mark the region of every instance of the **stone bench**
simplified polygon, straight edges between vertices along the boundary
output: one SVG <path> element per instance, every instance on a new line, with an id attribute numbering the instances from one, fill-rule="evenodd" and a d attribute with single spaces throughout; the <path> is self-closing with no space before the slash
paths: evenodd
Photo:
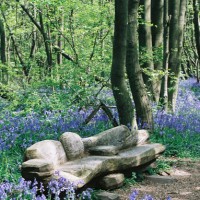
<path id="1" fill-rule="evenodd" d="M 132 132 L 125 126 L 119 126 L 87 138 L 82 138 L 76 133 L 67 132 L 61 135 L 60 141 L 46 140 L 36 143 L 27 149 L 25 153 L 25 158 L 22 164 L 22 176 L 27 180 L 33 180 L 35 177 L 38 181 L 42 181 L 45 185 L 53 178 L 57 178 L 60 176 L 64 177 L 73 182 L 79 182 L 78 187 L 81 187 L 88 183 L 95 178 L 99 176 L 125 170 L 144 165 L 156 159 L 166 148 L 160 144 L 149 144 L 145 143 L 148 138 L 148 134 L 147 131 L 143 130 Z M 59 170 L 59 176 L 54 174 Z"/>

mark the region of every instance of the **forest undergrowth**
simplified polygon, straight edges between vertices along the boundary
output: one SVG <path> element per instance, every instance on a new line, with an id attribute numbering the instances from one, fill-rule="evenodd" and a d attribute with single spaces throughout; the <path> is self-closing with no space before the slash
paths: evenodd
<path id="1" fill-rule="evenodd" d="M 45 103 L 38 104 L 39 109 L 33 109 L 29 112 L 25 107 L 31 107 L 31 105 L 17 102 L 18 108 L 13 109 L 12 105 L 2 99 L 0 101 L 1 114 L 0 119 L 0 180 L 0 199 L 46 199 L 44 195 L 37 196 L 37 191 L 43 192 L 43 185 L 39 189 L 35 183 L 25 182 L 21 177 L 20 170 L 20 166 L 22 162 L 25 149 L 35 142 L 47 139 L 53 139 L 58 140 L 59 136 L 64 132 L 71 131 L 79 133 L 81 137 L 87 137 L 98 133 L 113 126 L 104 111 L 100 109 L 90 122 L 86 125 L 83 124 L 92 111 L 94 107 L 74 106 L 64 110 L 59 109 L 55 110 L 50 109 Z M 166 145 L 165 157 L 178 157 L 199 160 L 200 156 L 200 105 L 200 85 L 196 83 L 195 79 L 191 78 L 180 82 L 176 113 L 172 114 L 166 113 L 161 109 L 154 107 L 154 131 L 151 135 L 150 140 L 154 142 L 159 142 Z M 71 199 L 70 194 L 75 200 L 75 187 L 62 178 L 60 184 L 52 182 L 49 188 L 49 194 L 59 195 L 63 188 L 67 189 L 66 199 Z M 104 102 L 111 107 L 112 114 L 117 120 L 117 113 L 112 96 L 112 92 L 104 90 L 101 95 L 104 99 Z M 91 199 L 92 192 L 87 190 L 76 199 Z M 131 194 L 130 199 L 136 199 L 137 192 Z M 153 199 L 153 197 L 147 195 L 144 199 Z M 48 98 L 49 104 L 52 104 L 52 98 Z M 20 102 L 26 102 L 27 99 L 25 99 Z M 60 102 L 64 103 L 64 98 Z M 35 101 L 38 100 L 35 95 Z M 64 104 L 59 106 L 63 108 Z M 60 103 L 57 98 L 57 103 Z"/>

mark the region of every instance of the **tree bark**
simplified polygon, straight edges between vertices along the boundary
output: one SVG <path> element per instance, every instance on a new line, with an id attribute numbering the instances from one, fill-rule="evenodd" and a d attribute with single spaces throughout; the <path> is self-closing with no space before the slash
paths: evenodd
<path id="1" fill-rule="evenodd" d="M 4 64 L 6 64 L 7 61 L 6 56 L 6 36 L 4 24 L 2 19 L 0 19 L 0 48 L 1 60 L 2 64 L 3 64 L 6 66 L 3 66 L 2 71 L 2 83 L 7 84 L 8 82 L 8 73 L 7 66 Z"/>
<path id="2" fill-rule="evenodd" d="M 46 67 L 47 74 L 51 75 L 49 74 L 51 74 L 51 70 L 53 65 L 52 57 L 52 53 L 50 45 L 50 43 L 47 32 L 45 32 L 44 24 L 43 21 L 43 17 L 42 12 L 39 12 L 39 17 L 41 32 L 42 35 L 44 40 L 45 50 L 47 58 L 47 69 Z"/>
<path id="3" fill-rule="evenodd" d="M 163 20 L 164 24 L 164 29 L 163 46 L 163 67 L 165 74 L 163 78 L 162 79 L 162 83 L 160 97 L 160 101 L 163 106 L 164 109 L 167 113 L 168 105 L 168 77 L 169 53 L 169 29 L 170 19 L 168 11 L 168 0 L 164 0 L 164 16 Z"/>
<path id="4" fill-rule="evenodd" d="M 152 42 L 154 54 L 155 56 L 158 57 L 161 55 L 163 44 L 163 20 L 164 4 L 164 0 L 152 0 L 152 25 L 153 23 L 152 30 Z M 156 76 L 153 80 L 153 92 L 154 100 L 158 103 L 160 95 L 161 86 L 162 78 L 159 72 L 160 71 L 163 69 L 161 56 L 160 58 L 159 58 L 155 60 L 154 58 L 154 69 L 156 72 Z M 155 54 L 159 54 L 157 55 L 155 55 Z"/>
<path id="5" fill-rule="evenodd" d="M 195 34 L 195 39 L 196 47 L 198 55 L 198 61 L 196 69 L 197 79 L 198 84 L 200 80 L 199 79 L 199 71 L 200 55 L 200 32 L 199 25 L 200 27 L 199 12 L 199 6 L 200 6 L 198 1 L 197 0 L 193 0 L 193 5 L 194 15 L 193 19 Z"/>
<path id="6" fill-rule="evenodd" d="M 185 19 L 185 14 L 187 2 L 187 0 L 177 0 L 175 1 L 169 1 L 169 13 L 171 16 L 170 24 L 169 41 L 169 65 L 170 73 L 168 83 L 168 103 L 169 111 L 174 112 L 175 112 L 176 103 L 178 88 L 179 79 L 181 68 L 181 60 L 182 50 L 183 38 L 183 34 Z"/>
<path id="7" fill-rule="evenodd" d="M 30 55 L 29 57 L 32 58 L 34 58 L 35 53 L 36 49 L 36 45 L 37 35 L 37 29 L 35 25 L 33 25 L 33 26 L 32 30 L 33 28 L 32 35 L 32 41 Z M 33 4 L 33 13 L 35 19 L 36 17 L 36 8 Z"/>
<path id="8" fill-rule="evenodd" d="M 62 35 L 64 28 L 64 15 L 63 10 L 61 16 L 59 19 L 60 28 L 60 32 L 58 36 L 58 40 L 57 43 L 60 50 L 62 51 L 63 45 L 62 39 Z M 58 52 L 57 55 L 57 64 L 60 65 L 63 63 L 62 57 L 63 59 L 63 57 L 61 52 Z"/>
<path id="9" fill-rule="evenodd" d="M 3 20 L 0 19 L 0 43 L 1 41 L 0 49 L 1 57 L 1 61 L 4 65 L 6 62 L 6 36 L 4 27 Z"/>
<path id="10" fill-rule="evenodd" d="M 139 25 L 139 45 L 140 49 L 144 55 L 145 57 L 145 58 L 142 64 L 142 68 L 146 69 L 145 70 L 145 72 L 143 74 L 144 83 L 145 83 L 149 90 L 152 94 L 154 97 L 153 84 L 152 77 L 151 75 L 153 72 L 154 67 L 153 64 L 152 42 L 151 23 L 151 0 L 141 0 L 140 3 L 144 8 L 143 19 L 143 23 Z"/>
<path id="11" fill-rule="evenodd" d="M 7 60 L 6 59 L 6 36 L 5 31 L 4 24 L 2 19 L 0 19 L 0 50 L 1 60 L 2 64 L 6 64 Z M 8 74 L 6 66 L 2 68 L 2 83 L 7 84 L 8 82 Z"/>
<path id="12" fill-rule="evenodd" d="M 13 45 L 15 51 L 21 65 L 23 70 L 24 75 L 27 77 L 28 77 L 29 73 L 28 67 L 27 66 L 22 57 L 22 55 L 18 48 L 18 45 L 17 45 L 13 34 L 8 24 L 4 13 L 2 9 L 1 12 L 5 23 L 10 35 Z"/>
<path id="13" fill-rule="evenodd" d="M 47 32 L 46 32 L 44 27 L 42 11 L 39 12 L 39 24 L 36 20 L 30 13 L 29 11 L 24 5 L 20 4 L 20 5 L 22 9 L 28 16 L 32 23 L 37 27 L 41 34 L 43 38 L 44 42 L 45 50 L 47 58 L 47 65 L 46 70 L 47 74 L 51 75 L 51 70 L 53 65 L 52 54 L 51 49 L 49 44 L 50 42 L 50 40 L 49 40 Z"/>
<path id="14" fill-rule="evenodd" d="M 133 117 L 133 107 L 132 102 L 127 89 L 127 86 L 125 78 L 125 70 L 126 52 L 126 48 L 127 28 L 128 6 L 128 0 L 115 0 L 115 24 L 114 33 L 113 52 L 113 56 L 111 72 L 111 81 L 113 93 L 116 103 L 119 115 L 120 124 L 122 124 L 130 126 L 132 125 Z"/>
<path id="15" fill-rule="evenodd" d="M 152 112 L 149 100 L 142 76 L 142 71 L 139 64 L 138 45 L 138 35 L 137 30 L 138 26 L 137 25 L 138 11 L 139 1 L 137 0 L 129 0 L 128 11 L 128 22 L 127 43 L 127 60 L 126 64 L 127 72 L 133 97 L 135 103 L 137 119 L 139 122 L 141 119 L 141 124 L 142 126 L 146 126 L 146 128 L 153 128 L 153 119 Z"/>

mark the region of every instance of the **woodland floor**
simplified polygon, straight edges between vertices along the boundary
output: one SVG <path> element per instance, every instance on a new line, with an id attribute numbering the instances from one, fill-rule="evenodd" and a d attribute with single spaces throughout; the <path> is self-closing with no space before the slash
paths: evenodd
<path id="1" fill-rule="evenodd" d="M 172 199 L 173 200 L 200 200 L 200 160 L 196 161 L 188 159 L 173 159 L 173 164 L 169 175 L 175 178 L 175 182 L 167 184 L 165 184 L 155 183 L 147 180 L 143 180 L 143 181 L 131 186 L 118 189 L 112 192 L 119 194 L 121 198 L 121 200 L 127 200 L 129 195 L 134 190 L 135 190 L 139 191 L 138 200 L 143 199 L 141 198 L 145 196 L 145 194 L 150 194 L 156 200 L 166 200 L 169 195 Z"/>

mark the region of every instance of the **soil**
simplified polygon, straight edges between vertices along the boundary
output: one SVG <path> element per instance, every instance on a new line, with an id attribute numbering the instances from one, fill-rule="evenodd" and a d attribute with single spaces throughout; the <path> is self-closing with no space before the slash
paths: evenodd
<path id="1" fill-rule="evenodd" d="M 154 199 L 155 200 L 166 200 L 168 196 L 170 196 L 172 200 L 200 200 L 200 160 L 197 161 L 188 159 L 180 159 L 172 158 L 171 160 L 167 159 L 169 160 L 172 166 L 170 170 L 166 173 L 162 173 L 162 175 L 167 177 L 171 177 L 175 179 L 173 183 L 164 184 L 162 183 L 156 183 L 152 181 L 145 179 L 143 181 L 133 185 L 129 186 L 125 186 L 112 192 L 120 195 L 120 199 L 123 200 L 128 200 L 130 195 L 132 191 L 136 190 L 140 193 L 139 194 L 137 199 L 139 200 L 143 199 L 146 194 L 147 194 L 151 195 Z"/>

